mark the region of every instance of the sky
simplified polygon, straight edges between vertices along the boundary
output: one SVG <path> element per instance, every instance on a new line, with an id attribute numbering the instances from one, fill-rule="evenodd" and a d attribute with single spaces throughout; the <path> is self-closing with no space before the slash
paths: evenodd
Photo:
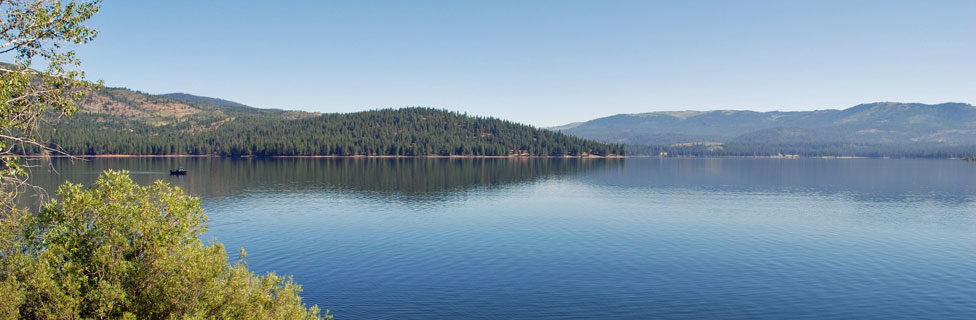
<path id="1" fill-rule="evenodd" d="M 93 42 L 76 48 L 89 79 L 104 80 L 107 86 L 124 87 L 150 93 L 183 92 L 226 99 L 257 107 L 322 112 L 348 112 L 391 107 L 426 106 L 500 118 L 545 127 L 624 113 L 679 110 L 741 109 L 763 111 L 842 109 L 861 103 L 884 101 L 935 103 L 976 101 L 976 1 L 502 1 L 129 1 L 107 0 L 90 24 L 101 32 Z"/>

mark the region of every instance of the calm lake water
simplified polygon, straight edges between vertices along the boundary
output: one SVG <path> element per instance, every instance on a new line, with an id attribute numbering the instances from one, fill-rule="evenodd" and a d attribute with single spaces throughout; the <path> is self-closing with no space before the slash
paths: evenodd
<path id="1" fill-rule="evenodd" d="M 339 319 L 447 319 L 470 318 L 532 319 L 767 318 L 905 318 L 976 319 L 976 164 L 956 160 L 684 159 L 548 160 L 352 159 L 103 159 L 84 162 L 54 161 L 59 176 L 36 168 L 34 182 L 51 187 L 65 180 L 89 184 L 105 169 L 127 169 L 140 184 L 160 178 L 199 196 L 210 219 L 207 238 L 222 241 L 236 260 L 236 249 L 244 247 L 251 270 L 291 275 L 305 287 L 304 300 L 331 310 Z M 170 177 L 167 170 L 183 164 L 191 172 L 185 177 Z"/>

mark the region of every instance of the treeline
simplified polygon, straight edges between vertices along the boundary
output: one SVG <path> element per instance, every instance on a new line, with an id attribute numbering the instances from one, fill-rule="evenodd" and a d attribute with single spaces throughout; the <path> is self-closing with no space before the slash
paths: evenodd
<path id="1" fill-rule="evenodd" d="M 902 144 L 898 145 L 839 143 L 832 143 L 762 144 L 745 144 L 732 143 L 719 146 L 699 144 L 690 145 L 672 146 L 627 145 L 628 155 L 649 155 L 656 156 L 663 152 L 667 152 L 669 156 L 715 157 L 734 156 L 771 156 L 792 154 L 807 157 L 831 157 L 840 156 L 844 157 L 937 158 L 964 158 L 976 155 L 976 145 L 962 145 Z"/>
<path id="2" fill-rule="evenodd" d="M 335 113 L 297 119 L 287 119 L 268 115 L 237 113 L 223 119 L 190 119 L 159 126 L 109 115 L 77 114 L 72 119 L 56 121 L 41 130 L 41 136 L 52 146 L 74 155 L 125 154 L 142 155 L 291 156 L 349 156 L 358 155 L 381 156 L 497 156 L 521 155 L 542 156 L 624 155 L 623 145 L 602 143 L 493 118 L 479 117 L 429 108 L 403 108 L 378 110 L 344 114 Z M 29 148 L 28 152 L 42 152 L 36 148 Z"/>

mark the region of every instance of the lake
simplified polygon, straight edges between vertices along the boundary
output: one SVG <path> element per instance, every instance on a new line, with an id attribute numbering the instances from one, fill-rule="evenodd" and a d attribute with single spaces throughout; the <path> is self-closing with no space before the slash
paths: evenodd
<path id="1" fill-rule="evenodd" d="M 210 229 L 205 240 L 221 240 L 235 260 L 238 248 L 246 248 L 248 267 L 259 273 L 270 271 L 293 276 L 304 288 L 304 301 L 330 309 L 340 319 L 603 319 L 906 318 L 975 319 L 976 307 L 976 164 L 953 160 L 814 159 L 312 159 L 143 158 L 139 159 L 54 160 L 51 165 L 59 174 L 35 167 L 34 182 L 50 189 L 65 180 L 89 184 L 105 169 L 127 169 L 140 184 L 162 179 L 202 198 Z M 170 176 L 167 171 L 182 164 L 190 171 L 185 177 Z"/>

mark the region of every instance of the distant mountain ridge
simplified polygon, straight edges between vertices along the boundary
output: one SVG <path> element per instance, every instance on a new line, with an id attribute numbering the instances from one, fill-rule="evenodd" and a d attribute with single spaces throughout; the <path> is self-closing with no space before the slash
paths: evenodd
<path id="1" fill-rule="evenodd" d="M 712 152 L 724 155 L 736 155 L 728 149 L 736 149 L 745 154 L 785 153 L 789 152 L 842 155 L 855 150 L 907 150 L 944 149 L 948 147 L 976 146 L 976 107 L 963 103 L 922 104 L 916 103 L 880 102 L 858 105 L 844 110 L 782 111 L 764 112 L 731 110 L 658 112 L 616 115 L 589 121 L 559 130 L 565 133 L 596 140 L 630 145 L 655 146 L 652 151 L 663 151 L 671 146 L 680 147 L 706 143 L 719 143 L 723 146 L 717 148 L 712 144 Z"/>
<path id="2" fill-rule="evenodd" d="M 233 107 L 251 107 L 237 102 L 216 98 L 194 95 L 186 93 L 168 93 L 158 95 L 161 96 L 177 100 L 186 102 L 207 104 L 216 106 Z"/>
<path id="3" fill-rule="evenodd" d="M 593 141 L 490 117 L 471 117 L 457 112 L 419 107 L 373 110 L 346 114 L 334 113 L 329 114 L 256 108 L 227 100 L 182 93 L 176 94 L 154 95 L 122 88 L 104 88 L 91 93 L 78 103 L 79 112 L 68 118 L 47 119 L 39 134 L 54 147 L 75 155 L 175 155 L 270 156 L 478 156 L 507 157 L 511 156 L 578 157 L 618 156 L 624 153 L 624 146 Z M 38 148 L 32 147 L 25 151 L 32 153 L 41 152 Z"/>
<path id="4" fill-rule="evenodd" d="M 245 114 L 256 114 L 272 116 L 278 116 L 291 119 L 314 116 L 319 114 L 300 111 L 289 111 L 274 109 L 260 109 L 221 99 L 181 94 L 154 95 L 125 88 L 113 87 L 108 87 L 90 93 L 78 103 L 80 115 L 100 117 L 105 121 L 111 121 L 120 120 L 142 122 L 154 125 L 164 125 L 179 122 L 204 122 L 216 119 L 232 118 L 236 115 Z"/>

